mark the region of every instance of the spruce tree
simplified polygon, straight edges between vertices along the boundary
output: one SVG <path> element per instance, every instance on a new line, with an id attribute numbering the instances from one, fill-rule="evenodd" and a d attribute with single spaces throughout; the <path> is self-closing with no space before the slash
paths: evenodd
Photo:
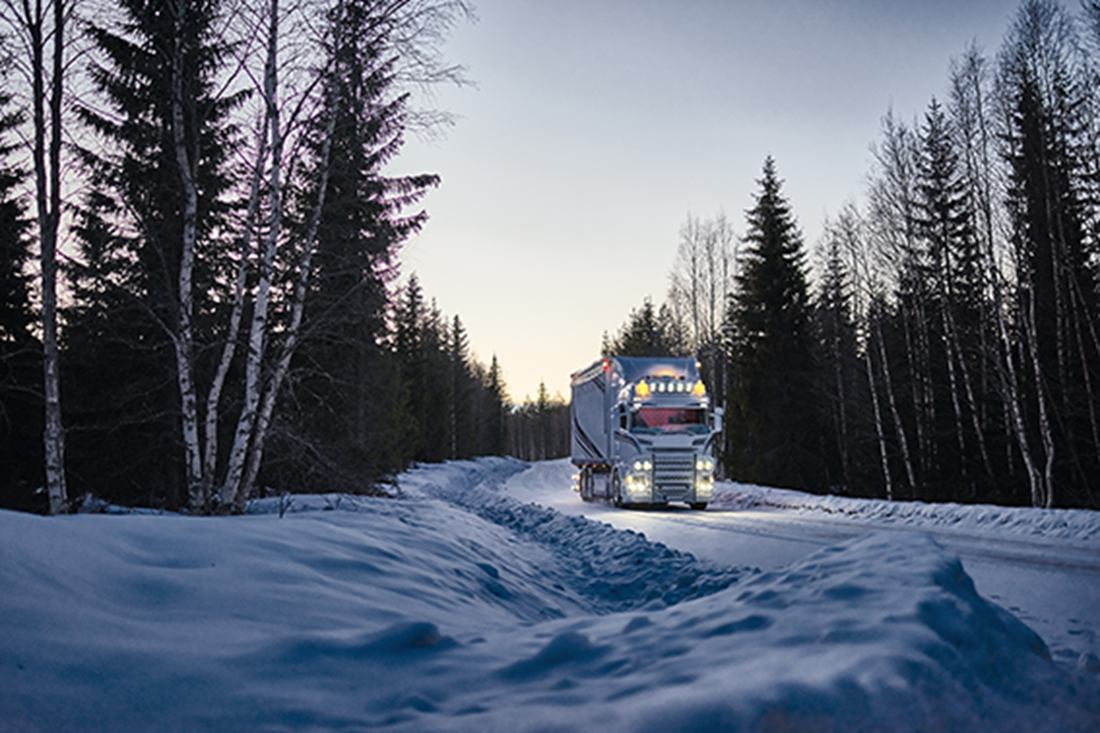
<path id="1" fill-rule="evenodd" d="M 926 301 L 923 305 L 929 334 L 928 380 L 934 385 L 936 422 L 930 426 L 937 457 L 935 473 L 929 472 L 924 476 L 926 498 L 937 500 L 974 498 L 978 475 L 992 472 L 970 374 L 978 372 L 971 355 L 979 334 L 983 293 L 978 244 L 972 225 L 976 218 L 946 115 L 934 98 L 926 112 L 917 159 L 916 215 L 915 230 L 923 252 Z"/>
<path id="2" fill-rule="evenodd" d="M 430 307 L 425 303 L 418 279 L 414 273 L 401 294 L 394 310 L 394 350 L 400 365 L 403 390 L 406 399 L 405 418 L 402 424 L 405 436 L 406 461 L 437 462 L 447 459 L 450 454 L 451 377 L 448 330 L 441 314 L 433 302 Z"/>
<path id="3" fill-rule="evenodd" d="M 434 175 L 392 177 L 383 171 L 401 149 L 407 120 L 407 95 L 396 92 L 395 52 L 388 24 L 396 19 L 381 16 L 371 3 L 354 1 L 338 4 L 330 10 L 323 50 L 329 61 L 323 77 L 323 105 L 311 126 L 309 142 L 314 163 L 298 190 L 296 227 L 304 234 L 308 230 L 320 187 L 323 145 L 331 145 L 327 165 L 326 188 L 316 232 L 316 245 L 303 324 L 304 337 L 293 360 L 295 392 L 283 396 L 287 412 L 281 429 L 290 434 L 277 444 L 308 446 L 295 473 L 308 472 L 316 454 L 325 456 L 326 471 L 354 490 L 367 491 L 374 480 L 404 468 L 392 426 L 402 424 L 404 407 L 396 396 L 409 394 L 399 378 L 393 353 L 386 348 L 389 286 L 396 275 L 396 257 L 401 245 L 425 224 L 425 211 L 408 211 L 439 178 Z M 286 475 L 286 467 L 272 464 L 270 482 Z M 272 455 L 285 460 L 286 452 L 277 448 Z"/>
<path id="4" fill-rule="evenodd" d="M 455 315 L 452 322 L 449 344 L 449 357 L 452 401 L 451 408 L 451 458 L 466 459 L 478 454 L 477 435 L 475 420 L 474 405 L 476 386 L 470 359 L 468 338 L 460 317 Z"/>
<path id="5" fill-rule="evenodd" d="M 839 487 L 846 493 L 864 490 L 861 457 L 856 437 L 860 404 L 857 339 L 852 303 L 852 285 L 848 265 L 844 262 L 842 231 L 828 231 L 823 247 L 822 277 L 817 290 L 813 325 L 815 337 L 816 391 L 822 417 L 822 442 L 827 483 L 831 487 Z"/>
<path id="6" fill-rule="evenodd" d="M 75 490 L 91 490 L 115 501 L 179 506 L 185 499 L 176 358 L 172 342 L 178 319 L 184 200 L 175 148 L 172 84 L 173 52 L 178 42 L 183 52 L 184 140 L 197 154 L 199 255 L 194 280 L 197 341 L 210 343 L 220 321 L 218 288 L 231 279 L 216 271 L 214 263 L 232 266 L 228 259 L 211 256 L 226 245 L 217 234 L 231 208 L 226 201 L 231 182 L 228 159 L 235 132 L 227 117 L 243 97 L 218 98 L 217 80 L 227 49 L 215 35 L 219 11 L 218 0 L 178 3 L 161 0 L 119 0 L 119 13 L 110 25 L 90 25 L 89 34 L 98 52 L 90 69 L 95 102 L 78 106 L 77 112 L 97 140 L 78 151 L 90 180 L 75 225 L 80 256 L 69 271 L 76 303 L 67 313 L 66 370 L 71 389 L 69 404 L 73 424 L 69 455 L 72 474 L 84 483 Z"/>
<path id="7" fill-rule="evenodd" d="M 1096 263 L 1100 245 L 1090 226 L 1100 209 L 1092 194 L 1095 172 L 1088 169 L 1095 152 L 1085 116 L 1090 108 L 1091 69 L 1081 64 L 1077 53 L 1080 43 L 1072 17 L 1052 0 L 1031 0 L 1022 5 L 1000 53 L 999 87 L 1007 123 L 1005 153 L 1011 175 L 1007 196 L 1017 274 L 1018 311 L 1030 388 L 1027 407 L 1041 452 L 1041 480 L 1032 479 L 1031 500 L 1034 505 L 1095 505 L 1100 496 L 1100 345 L 1094 328 L 1100 317 Z"/>
<path id="8" fill-rule="evenodd" d="M 497 356 L 494 354 L 485 380 L 483 393 L 481 426 L 478 454 L 503 456 L 505 452 L 507 406 L 507 391 L 502 372 Z"/>
<path id="9" fill-rule="evenodd" d="M 639 309 L 632 310 L 626 323 L 621 326 L 617 336 L 612 340 L 604 333 L 602 347 L 603 353 L 610 355 L 640 357 L 685 356 L 688 350 L 683 335 L 678 328 L 666 303 L 658 309 L 654 305 L 651 298 L 647 296 Z"/>
<path id="10" fill-rule="evenodd" d="M 737 480 L 808 489 L 820 488 L 825 480 L 821 462 L 813 385 L 813 352 L 810 305 L 801 236 L 777 175 L 774 161 L 769 155 L 764 164 L 755 206 L 747 212 L 746 248 L 728 313 L 728 332 L 730 336 L 730 378 L 725 459 L 728 475 Z"/>
<path id="11" fill-rule="evenodd" d="M 11 96 L 0 94 L 0 464 L 6 468 L 0 472 L 0 508 L 44 511 L 46 507 L 34 491 L 44 483 L 42 373 L 42 346 L 33 334 L 36 317 L 31 298 L 31 278 L 26 269 L 32 258 L 30 228 L 26 202 L 19 194 L 20 187 L 27 177 L 26 171 L 8 161 L 16 146 L 8 143 L 8 134 L 22 122 L 22 114 L 10 111 Z"/>

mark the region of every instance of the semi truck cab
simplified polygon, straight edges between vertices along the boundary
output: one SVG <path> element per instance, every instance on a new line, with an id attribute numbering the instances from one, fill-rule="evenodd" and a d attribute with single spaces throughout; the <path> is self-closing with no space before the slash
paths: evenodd
<path id="1" fill-rule="evenodd" d="M 681 501 L 696 509 L 703 509 L 714 497 L 715 445 L 721 430 L 721 409 L 713 409 L 705 385 L 699 375 L 698 365 L 693 359 L 620 357 L 608 356 L 571 375 L 572 397 L 572 461 L 579 470 L 573 486 L 586 502 L 602 496 L 623 507 L 658 506 Z"/>

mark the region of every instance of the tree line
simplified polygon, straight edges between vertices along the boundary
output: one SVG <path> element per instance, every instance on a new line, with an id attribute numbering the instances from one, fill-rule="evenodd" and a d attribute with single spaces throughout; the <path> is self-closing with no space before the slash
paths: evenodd
<path id="1" fill-rule="evenodd" d="M 397 252 L 427 221 L 419 202 L 441 180 L 434 174 L 395 176 L 387 172 L 409 129 L 431 130 L 447 122 L 446 115 L 414 105 L 414 91 L 441 82 L 463 82 L 462 70 L 441 57 L 441 41 L 473 11 L 464 0 L 319 0 L 290 5 L 219 0 L 128 0 L 27 2 L 2 0 L 0 134 L 0 506 L 38 511 L 63 512 L 89 492 L 105 501 L 208 513 L 241 511 L 249 498 L 265 491 L 382 491 L 385 481 L 413 463 L 504 452 L 506 392 L 496 358 L 487 368 L 471 354 L 464 325 L 426 302 L 415 275 L 399 288 Z"/>
<path id="2" fill-rule="evenodd" d="M 1088 0 L 1076 16 L 1051 0 L 1027 0 L 1020 6 L 996 54 L 989 56 L 973 44 L 952 61 L 946 93 L 909 124 L 889 112 L 883 118 L 864 203 L 850 203 L 827 222 L 811 263 L 773 159 L 767 159 L 743 237 L 735 236 L 724 214 L 705 221 L 690 216 L 682 229 L 666 302 L 656 307 L 649 298 L 604 345 L 605 353 L 695 355 L 727 416 L 723 463 L 727 477 L 748 482 L 885 498 L 1100 508 L 1100 30 L 1100 3 Z"/>

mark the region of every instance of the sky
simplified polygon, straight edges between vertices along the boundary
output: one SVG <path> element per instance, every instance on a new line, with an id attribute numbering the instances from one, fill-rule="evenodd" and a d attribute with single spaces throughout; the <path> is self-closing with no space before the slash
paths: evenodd
<path id="1" fill-rule="evenodd" d="M 254 501 L 245 517 L 192 517 L 121 510 L 49 517 L 0 510 L 0 728 L 6 731 L 438 731 L 443 732 L 797 730 L 1020 730 L 1095 731 L 1100 720 L 1100 664 L 1095 653 L 1095 603 L 1068 620 L 1066 607 L 1091 597 L 1100 540 L 1100 514 L 1091 511 L 920 504 L 821 497 L 721 482 L 717 503 L 735 511 L 627 512 L 592 503 L 596 516 L 577 516 L 554 508 L 583 506 L 570 487 L 568 459 L 531 465 L 512 459 L 488 458 L 427 465 L 401 475 L 402 498 L 299 495 Z M 1017 595 L 1035 598 L 1069 629 L 1061 649 L 980 589 L 969 569 L 975 553 L 1004 574 L 1030 566 L 1045 572 L 1016 574 Z M 701 529 L 682 515 L 712 524 L 741 523 L 742 533 L 721 532 L 734 544 L 771 545 L 785 560 L 763 554 L 722 562 L 689 552 Z M 752 523 L 771 519 L 811 529 L 778 549 L 775 534 L 753 532 Z M 668 518 L 662 541 L 609 524 L 608 517 L 646 524 Z M 964 561 L 944 539 L 965 540 L 973 550 Z M 1070 572 L 1077 583 L 1052 585 L 1044 578 Z"/>
<path id="2" fill-rule="evenodd" d="M 393 169 L 400 173 L 436 172 L 443 183 L 423 200 L 431 220 L 401 253 L 403 278 L 415 271 L 425 292 L 446 315 L 461 317 L 476 355 L 484 364 L 497 355 L 513 401 L 536 396 L 540 382 L 569 398 L 569 374 L 597 360 L 604 332 L 613 335 L 646 297 L 663 302 L 682 226 L 689 214 L 708 219 L 724 211 L 740 234 L 766 157 L 772 155 L 810 252 L 820 236 L 823 223 L 849 202 L 861 200 L 881 119 L 890 110 L 906 121 L 923 113 L 933 96 L 945 99 L 950 61 L 974 41 L 992 57 L 1018 7 L 1018 0 L 555 0 L 477 0 L 477 21 L 458 26 L 443 50 L 448 60 L 465 65 L 472 86 L 439 88 L 431 103 L 456 115 L 456 124 L 435 140 L 410 136 Z"/>

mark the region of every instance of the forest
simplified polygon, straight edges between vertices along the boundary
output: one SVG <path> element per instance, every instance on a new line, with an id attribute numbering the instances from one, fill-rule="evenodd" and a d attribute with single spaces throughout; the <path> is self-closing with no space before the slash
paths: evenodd
<path id="1" fill-rule="evenodd" d="M 314 0 L 294 5 L 216 0 L 0 1 L 0 466 L 0 507 L 50 513 L 73 511 L 93 501 L 200 513 L 240 513 L 250 497 L 291 492 L 399 493 L 395 477 L 412 464 L 495 453 L 540 460 L 569 454 L 568 403 L 541 388 L 536 400 L 511 405 L 499 362 L 480 363 L 460 317 L 445 315 L 412 273 L 399 282 L 401 248 L 427 222 L 421 199 L 442 180 L 434 172 L 397 177 L 387 172 L 407 135 L 449 125 L 448 114 L 419 104 L 424 88 L 469 81 L 440 51 L 450 31 L 474 12 L 467 0 Z M 724 477 L 745 482 L 889 499 L 1100 508 L 1100 2 L 1089 0 L 1072 13 L 1053 0 L 1024 0 L 993 53 L 972 45 L 950 60 L 944 92 L 912 121 L 886 110 L 863 197 L 830 217 L 819 241 L 806 245 L 774 159 L 766 159 L 742 231 L 723 213 L 683 221 L 663 303 L 647 298 L 601 346 L 603 354 L 695 356 L 725 417 Z"/>
<path id="2" fill-rule="evenodd" d="M 0 160 L 0 314 L 0 507 L 53 513 L 76 510 L 89 500 L 203 513 L 239 513 L 250 496 L 296 491 L 394 492 L 393 477 L 415 462 L 504 453 L 505 388 L 499 363 L 482 364 L 472 354 L 460 316 L 447 317 L 423 292 L 414 273 L 398 286 L 398 252 L 428 217 L 417 203 L 441 180 L 433 173 L 396 177 L 386 173 L 409 131 L 429 132 L 448 123 L 447 114 L 414 104 L 415 93 L 433 85 L 465 82 L 463 68 L 446 63 L 440 47 L 452 28 L 473 13 L 465 0 L 322 0 L 297 4 L 156 0 L 4 2 L 0 6 L 4 66 Z"/>
<path id="3" fill-rule="evenodd" d="M 1050 0 L 1022 2 L 996 54 L 986 55 L 974 43 L 951 60 L 945 94 L 910 123 L 889 111 L 883 116 L 863 203 L 851 202 L 829 220 L 810 254 L 772 158 L 767 159 L 741 235 L 723 213 L 706 220 L 690 215 L 682 227 L 666 301 L 658 306 L 648 298 L 604 344 L 605 353 L 695 355 L 727 414 L 723 464 L 727 478 L 758 484 L 891 499 L 1100 508 L 1100 239 L 1100 2 L 1084 2 L 1076 16 Z"/>

